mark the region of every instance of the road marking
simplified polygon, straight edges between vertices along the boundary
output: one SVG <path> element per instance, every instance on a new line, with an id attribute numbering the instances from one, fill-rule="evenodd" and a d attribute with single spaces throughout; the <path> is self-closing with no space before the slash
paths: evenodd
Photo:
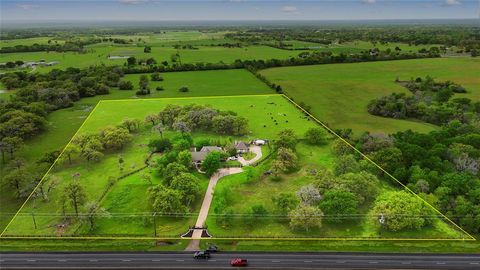
<path id="1" fill-rule="evenodd" d="M 402 264 L 411 264 L 411 262 L 402 262 Z"/>
<path id="2" fill-rule="evenodd" d="M 93 260 L 88 260 L 91 262 L 97 262 L 99 260 L 91 259 Z"/>
<path id="3" fill-rule="evenodd" d="M 175 260 L 178 262 L 183 262 L 185 260 Z"/>
<path id="4" fill-rule="evenodd" d="M 150 260 L 153 262 L 157 262 L 162 261 L 158 259 L 154 259 L 156 260 Z"/>
<path id="5" fill-rule="evenodd" d="M 218 261 L 216 260 L 210 260 L 208 261 L 214 262 Z"/>
<path id="6" fill-rule="evenodd" d="M 480 263 L 476 262 L 470 262 L 471 265 L 478 265 Z"/>
<path id="7" fill-rule="evenodd" d="M 124 262 L 130 262 L 132 260 L 121 260 Z"/>
<path id="8" fill-rule="evenodd" d="M 36 262 L 36 260 L 26 260 L 29 262 Z"/>
<path id="9" fill-rule="evenodd" d="M 372 264 L 377 264 L 379 262 L 375 261 L 372 261 L 368 263 Z"/>
<path id="10" fill-rule="evenodd" d="M 281 261 L 275 260 L 271 261 L 275 263 L 277 263 Z"/>
<path id="11" fill-rule="evenodd" d="M 304 261 L 304 263 L 311 263 L 313 261 Z"/>
<path id="12" fill-rule="evenodd" d="M 59 262 L 66 262 L 66 260 L 56 260 Z"/>
<path id="13" fill-rule="evenodd" d="M 444 262 L 438 262 L 435 264 L 440 265 L 444 265 L 446 263 Z"/>
<path id="14" fill-rule="evenodd" d="M 342 264 L 346 262 L 347 261 L 336 261 L 336 263 L 342 263 Z"/>

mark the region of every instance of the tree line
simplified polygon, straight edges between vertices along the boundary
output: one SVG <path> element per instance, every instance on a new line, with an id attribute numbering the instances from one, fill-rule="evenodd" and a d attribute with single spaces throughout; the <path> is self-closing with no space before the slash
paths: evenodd
<path id="1" fill-rule="evenodd" d="M 251 43 L 278 42 L 285 40 L 297 40 L 317 43 L 325 45 L 336 43 L 341 44 L 346 42 L 361 41 L 371 42 L 374 44 L 387 44 L 391 42 L 399 42 L 411 45 L 419 45 L 440 44 L 447 47 L 454 46 L 458 46 L 467 53 L 474 49 L 479 50 L 480 47 L 478 27 L 474 26 L 448 26 L 444 25 L 440 26 L 429 25 L 431 26 L 405 25 L 399 26 L 391 25 L 387 26 L 357 25 L 347 25 L 342 27 L 338 26 L 311 26 L 284 28 L 253 27 L 248 29 L 226 34 L 226 37 L 243 42 Z"/>
<path id="2" fill-rule="evenodd" d="M 85 45 L 88 45 L 98 43 L 102 41 L 102 39 L 94 38 L 89 38 L 87 39 L 82 39 L 66 40 L 64 44 L 57 43 L 53 44 L 49 43 L 45 44 L 41 44 L 35 43 L 31 45 L 17 45 L 10 47 L 4 47 L 0 48 L 0 53 L 8 53 L 31 52 L 65 52 L 69 51 L 82 52 Z"/>

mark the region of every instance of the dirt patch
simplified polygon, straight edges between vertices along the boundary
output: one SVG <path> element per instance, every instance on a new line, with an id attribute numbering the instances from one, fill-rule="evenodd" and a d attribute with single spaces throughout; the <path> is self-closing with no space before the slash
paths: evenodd
<path id="1" fill-rule="evenodd" d="M 56 230 L 55 232 L 56 236 L 60 236 L 64 235 L 70 225 L 70 220 L 66 220 L 61 223 L 56 225 Z"/>

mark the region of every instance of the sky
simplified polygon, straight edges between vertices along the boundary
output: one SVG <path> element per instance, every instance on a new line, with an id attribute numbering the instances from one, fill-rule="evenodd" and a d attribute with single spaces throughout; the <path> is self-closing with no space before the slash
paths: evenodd
<path id="1" fill-rule="evenodd" d="M 161 0 L 0 0 L 1 21 L 146 21 L 186 21 L 209 20 L 369 20 L 392 19 L 464 19 L 479 18 L 480 8 L 480 0 L 295 0 L 263 0 L 178 0 L 174 1 Z"/>

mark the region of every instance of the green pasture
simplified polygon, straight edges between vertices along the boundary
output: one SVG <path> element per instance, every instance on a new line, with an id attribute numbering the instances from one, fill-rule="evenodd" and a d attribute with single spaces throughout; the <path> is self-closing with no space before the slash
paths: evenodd
<path id="1" fill-rule="evenodd" d="M 152 57 L 158 62 L 166 61 L 171 62 L 171 55 L 179 53 L 179 62 L 186 63 L 217 63 L 221 62 L 228 63 L 233 63 L 236 59 L 246 60 L 261 59 L 265 60 L 270 59 L 285 59 L 297 56 L 299 52 L 284 50 L 266 46 L 249 46 L 238 48 L 228 48 L 217 46 L 204 46 L 197 49 L 176 49 L 172 47 L 152 47 L 151 53 L 143 53 L 143 47 L 113 47 L 109 52 L 110 55 L 115 56 L 134 56 L 138 58 L 148 58 Z"/>
<path id="2" fill-rule="evenodd" d="M 211 41 L 220 40 L 224 39 L 224 35 L 229 31 L 207 32 L 203 32 L 194 30 L 186 31 L 176 31 L 170 30 L 164 31 L 160 30 L 155 33 L 138 33 L 134 35 L 107 35 L 101 37 L 123 39 L 130 41 L 138 45 L 145 44 L 151 46 L 168 45 L 180 43 L 190 43 L 194 44 L 198 42 L 206 42 Z"/>
<path id="3" fill-rule="evenodd" d="M 370 100 L 395 92 L 409 93 L 405 88 L 395 83 L 397 77 L 401 80 L 407 80 L 418 77 L 432 76 L 437 80 L 450 80 L 467 88 L 468 93 L 463 95 L 459 94 L 456 96 L 465 96 L 475 100 L 480 100 L 480 77 L 476 75 L 480 69 L 480 59 L 464 58 L 437 58 L 435 59 L 424 59 L 344 64 L 319 65 L 307 66 L 274 68 L 261 71 L 262 75 L 266 76 L 271 82 L 281 85 L 285 92 L 297 102 L 303 102 L 311 107 L 311 112 L 320 120 L 335 128 L 352 128 L 357 135 L 364 131 L 390 133 L 410 129 L 422 132 L 434 130 L 436 126 L 426 123 L 408 120 L 399 120 L 370 115 L 367 110 L 367 106 Z"/>
<path id="4" fill-rule="evenodd" d="M 36 44 L 52 44 L 50 45 L 59 44 L 64 44 L 65 40 L 60 39 L 56 37 L 33 37 L 35 38 L 14 39 L 10 40 L 0 39 L 0 48 L 3 47 L 13 47 L 19 45 L 24 45 L 26 46 Z"/>
<path id="5" fill-rule="evenodd" d="M 8 53 L 0 55 L 0 62 L 5 62 L 21 60 L 25 62 L 45 60 L 47 62 L 56 61 L 60 62 L 54 66 L 46 67 L 37 67 L 36 71 L 45 72 L 55 69 L 64 69 L 68 67 L 76 67 L 80 68 L 95 65 L 122 65 L 126 63 L 126 59 L 109 59 L 110 56 L 133 56 L 139 59 L 153 58 L 159 63 L 166 61 L 172 64 L 171 60 L 171 56 L 178 53 L 180 63 L 233 63 L 236 59 L 246 60 L 261 59 L 265 60 L 270 59 L 285 59 L 297 56 L 299 52 L 295 51 L 282 50 L 267 46 L 249 46 L 238 48 L 229 48 L 218 46 L 199 46 L 198 49 L 174 49 L 173 47 L 153 46 L 151 53 L 143 53 L 144 46 L 128 45 L 121 45 L 105 43 L 86 46 L 86 53 L 70 52 L 38 52 Z"/>
<path id="6" fill-rule="evenodd" d="M 233 70 L 213 71 L 170 72 L 160 74 L 165 81 L 151 81 L 150 74 L 146 74 L 150 80 L 149 85 L 151 92 L 150 97 L 180 97 L 203 96 L 245 95 L 265 94 L 269 94 L 273 92 L 267 85 L 260 81 L 248 71 L 243 69 L 237 69 Z M 139 90 L 139 79 L 142 74 L 127 75 L 122 79 L 132 81 L 135 89 Z M 186 85 L 190 90 L 187 92 L 179 92 L 179 88 Z M 160 86 L 165 89 L 161 91 L 154 90 Z"/>

